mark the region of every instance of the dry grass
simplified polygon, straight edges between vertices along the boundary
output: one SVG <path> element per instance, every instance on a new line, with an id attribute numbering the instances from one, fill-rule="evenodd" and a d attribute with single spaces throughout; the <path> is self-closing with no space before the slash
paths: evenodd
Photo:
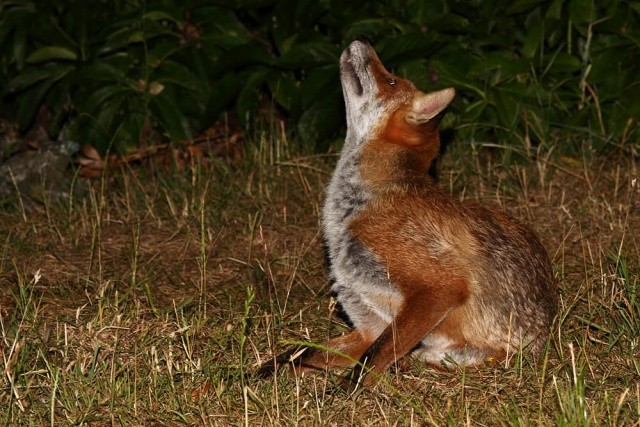
<path id="1" fill-rule="evenodd" d="M 240 165 L 217 160 L 186 172 L 152 174 L 142 169 L 115 171 L 95 187 L 86 201 L 70 206 L 46 205 L 41 212 L 22 212 L 19 207 L 0 214 L 0 370 L 0 422 L 5 425 L 177 425 L 296 425 L 640 425 L 640 238 L 640 186 L 638 165 L 633 158 L 539 158 L 524 166 L 506 166 L 494 160 L 491 153 L 454 145 L 441 164 L 441 183 L 463 198 L 477 198 L 500 206 L 534 225 L 552 256 L 561 292 L 561 309 L 545 353 L 541 357 L 515 356 L 509 365 L 442 372 L 416 362 L 390 371 L 381 384 L 350 398 L 335 387 L 336 372 L 298 378 L 284 372 L 275 379 L 255 380 L 250 373 L 267 357 L 293 341 L 308 340 L 318 343 L 345 330 L 331 313 L 317 225 L 323 190 L 336 158 L 329 156 L 315 156 L 292 152 L 283 138 L 264 138 Z"/>

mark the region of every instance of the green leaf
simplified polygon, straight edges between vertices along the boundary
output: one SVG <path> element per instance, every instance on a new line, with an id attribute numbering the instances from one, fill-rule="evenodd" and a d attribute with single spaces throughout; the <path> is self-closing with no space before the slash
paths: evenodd
<path id="1" fill-rule="evenodd" d="M 435 69 L 438 70 L 440 78 L 444 83 L 455 87 L 458 89 L 466 89 L 473 92 L 479 96 L 479 97 L 484 99 L 486 95 L 482 82 L 461 73 L 454 64 L 450 64 L 441 60 L 432 60 L 431 62 Z"/>
<path id="2" fill-rule="evenodd" d="M 343 40 L 348 41 L 354 40 L 355 38 L 363 36 L 373 40 L 378 39 L 379 35 L 395 31 L 404 31 L 404 26 L 396 20 L 379 17 L 369 18 L 359 20 L 349 25 L 343 37 Z"/>
<path id="3" fill-rule="evenodd" d="M 511 15 L 516 14 L 527 12 L 541 4 L 546 3 L 542 0 L 518 0 L 510 2 L 510 3 L 506 11 L 506 13 Z"/>
<path id="4" fill-rule="evenodd" d="M 562 17 L 562 7 L 565 3 L 565 0 L 554 0 L 550 6 L 548 7 L 546 15 L 547 21 L 550 19 L 557 21 L 560 21 Z"/>
<path id="5" fill-rule="evenodd" d="M 17 116 L 19 129 L 23 132 L 27 130 L 32 124 L 36 114 L 43 101 L 44 96 L 54 83 L 54 79 L 50 79 L 35 87 L 21 94 L 18 104 Z"/>
<path id="6" fill-rule="evenodd" d="M 403 60 L 398 67 L 392 71 L 401 76 L 413 82 L 419 89 L 429 90 L 434 84 L 428 71 L 426 64 L 426 59 L 419 58 L 414 60 Z"/>
<path id="7" fill-rule="evenodd" d="M 330 43 L 324 42 L 312 42 L 308 43 L 303 43 L 295 45 L 277 60 L 276 65 L 289 69 L 294 69 L 314 67 L 338 62 L 340 53 L 336 46 Z"/>
<path id="8" fill-rule="evenodd" d="M 271 76 L 267 80 L 269 89 L 275 100 L 275 101 L 287 111 L 290 111 L 293 103 L 295 99 L 299 98 L 299 86 L 297 81 L 291 73 L 282 73 L 276 76 Z"/>
<path id="9" fill-rule="evenodd" d="M 252 39 L 251 33 L 231 10 L 227 10 L 217 6 L 200 7 L 193 11 L 192 19 L 204 30 L 201 40 L 204 47 L 209 46 L 214 46 L 226 49 L 249 43 Z"/>
<path id="10" fill-rule="evenodd" d="M 83 80 L 95 82 L 100 82 L 105 81 L 110 82 L 123 80 L 125 75 L 126 70 L 121 69 L 103 61 L 97 61 L 92 63 L 85 65 L 78 71 L 77 76 L 78 80 Z"/>
<path id="11" fill-rule="evenodd" d="M 173 141 L 176 141 L 188 139 L 192 137 L 192 133 L 187 118 L 179 108 L 178 108 L 173 100 L 166 99 L 164 93 L 152 98 L 150 106 L 154 118 L 169 135 Z"/>
<path id="12" fill-rule="evenodd" d="M 310 145 L 314 145 L 321 141 L 325 140 L 336 133 L 339 128 L 344 124 L 344 108 L 342 98 L 338 87 L 332 92 L 327 93 L 302 114 L 296 128 L 298 135 L 304 144 Z"/>
<path id="13" fill-rule="evenodd" d="M 178 23 L 179 21 L 177 18 L 166 12 L 164 11 L 157 10 L 153 11 L 147 12 L 143 15 L 143 19 L 155 21 L 159 21 L 164 20 L 169 21 L 174 23 Z"/>
<path id="14" fill-rule="evenodd" d="M 192 74 L 188 68 L 174 61 L 166 60 L 151 74 L 150 80 L 156 80 L 164 84 L 167 83 L 171 83 L 189 90 L 196 93 L 201 87 L 206 86 L 209 82 L 203 82 L 193 74 Z"/>
<path id="15" fill-rule="evenodd" d="M 134 31 L 134 32 L 130 34 L 128 38 L 128 42 L 134 43 L 138 43 L 142 42 L 146 40 L 144 31 Z"/>
<path id="16" fill-rule="evenodd" d="M 70 92 L 71 79 L 64 79 L 58 84 L 54 85 L 45 97 L 44 103 L 48 106 L 51 112 L 51 116 L 47 130 L 49 134 L 53 139 L 57 138 L 63 126 L 71 111 Z"/>
<path id="17" fill-rule="evenodd" d="M 126 98 L 123 96 L 110 99 L 109 102 L 104 104 L 99 112 L 95 114 L 89 114 L 85 112 L 81 112 L 74 121 L 71 122 L 66 133 L 68 138 L 81 144 L 87 142 L 97 148 L 100 153 L 106 154 L 114 137 L 115 129 L 112 128 L 117 112 L 122 110 L 121 106 Z"/>
<path id="18" fill-rule="evenodd" d="M 531 59 L 527 58 L 518 58 L 513 54 L 502 51 L 489 52 L 485 57 L 477 63 L 477 68 L 486 71 L 493 71 L 490 75 L 491 84 L 497 84 L 505 80 L 514 79 L 519 75 L 528 73 L 531 69 Z"/>
<path id="19" fill-rule="evenodd" d="M 425 58 L 431 55 L 442 43 L 430 37 L 425 37 L 424 33 L 416 31 L 410 33 L 404 34 L 400 36 L 386 39 L 379 47 L 379 56 L 389 63 L 397 62 L 404 59 L 413 59 L 422 57 Z"/>
<path id="20" fill-rule="evenodd" d="M 443 16 L 439 17 L 439 19 L 431 23 L 432 32 L 436 34 L 439 32 L 453 32 L 454 34 L 461 33 L 467 33 L 474 29 L 468 18 L 454 13 L 447 13 Z"/>
<path id="21" fill-rule="evenodd" d="M 467 106 L 464 111 L 464 114 L 467 121 L 472 122 L 476 121 L 482 115 L 489 104 L 486 99 L 482 99 L 468 105 Z"/>
<path id="22" fill-rule="evenodd" d="M 22 71 L 25 65 L 25 60 L 27 40 L 27 33 L 26 28 L 22 27 L 16 29 L 14 37 L 13 45 L 11 50 L 13 54 L 13 58 L 12 58 L 15 62 L 18 70 Z"/>
<path id="23" fill-rule="evenodd" d="M 27 7 L 15 7 L 2 10 L 2 19 L 0 19 L 0 40 L 6 40 L 7 36 L 21 28 L 24 29 L 29 21 L 35 13 L 35 6 L 31 4 Z"/>
<path id="24" fill-rule="evenodd" d="M 236 101 L 236 109 L 239 119 L 244 125 L 248 125 L 255 114 L 255 110 L 257 106 L 262 88 L 270 71 L 265 67 L 253 72 L 242 88 Z"/>
<path id="25" fill-rule="evenodd" d="M 50 64 L 46 64 L 46 65 L 30 68 L 20 73 L 19 75 L 9 82 L 5 89 L 7 93 L 16 93 L 26 89 L 39 82 L 46 79 L 50 79 L 55 80 L 65 75 L 74 69 L 74 66 L 70 65 Z"/>
<path id="26" fill-rule="evenodd" d="M 144 20 L 143 23 L 142 38 L 148 45 L 151 40 L 155 39 L 160 36 L 169 37 L 178 40 L 179 37 L 176 31 L 175 26 L 171 25 L 166 25 L 162 22 L 155 21 L 151 20 Z"/>
<path id="27" fill-rule="evenodd" d="M 235 47 L 226 52 L 215 62 L 215 66 L 212 72 L 212 76 L 218 76 L 227 73 L 236 73 L 241 69 L 247 67 L 259 65 L 268 65 L 273 62 L 273 58 L 264 47 L 255 42 L 249 43 Z"/>
<path id="28" fill-rule="evenodd" d="M 545 22 L 541 20 L 530 27 L 527 32 L 524 42 L 523 46 L 520 51 L 524 57 L 529 58 L 533 58 L 538 50 L 543 44 L 545 40 L 544 35 L 544 30 Z"/>
<path id="29" fill-rule="evenodd" d="M 118 96 L 112 97 L 102 105 L 102 108 L 97 112 L 97 116 L 91 116 L 92 118 L 89 122 L 91 132 L 96 141 L 88 141 L 96 145 L 100 152 L 105 153 L 114 138 L 114 128 L 119 121 L 116 120 L 122 116 L 121 112 L 126 99 L 123 93 Z M 88 131 L 85 135 L 89 136 Z"/>
<path id="30" fill-rule="evenodd" d="M 232 106 L 244 84 L 249 77 L 250 72 L 246 71 L 241 71 L 237 73 L 230 73 L 215 81 L 210 94 L 207 100 L 207 104 L 205 110 L 205 118 L 209 120 L 213 120 L 217 119 L 218 115 L 228 108 Z"/>
<path id="31" fill-rule="evenodd" d="M 595 5 L 593 0 L 570 0 L 568 9 L 570 18 L 574 25 L 578 25 L 587 24 L 592 22 L 596 20 L 596 12 Z"/>
<path id="32" fill-rule="evenodd" d="M 77 54 L 71 50 L 65 47 L 59 46 L 48 46 L 39 49 L 34 52 L 27 57 L 26 62 L 32 64 L 53 60 L 64 60 L 75 61 L 77 58 Z"/>
<path id="33" fill-rule="evenodd" d="M 78 105 L 79 110 L 93 114 L 95 114 L 103 109 L 108 100 L 119 94 L 123 94 L 127 92 L 132 92 L 131 90 L 118 84 L 113 84 L 104 86 L 92 93 L 90 97 L 85 100 L 81 101 Z"/>
<path id="34" fill-rule="evenodd" d="M 114 28 L 114 31 L 104 38 L 100 39 L 100 46 L 97 50 L 96 54 L 99 56 L 110 53 L 111 54 L 118 52 L 126 51 L 126 49 L 132 42 L 131 38 L 135 39 L 137 36 L 133 35 L 138 31 L 131 27 L 133 23 L 131 23 L 131 26 L 127 25 L 119 26 Z"/>
<path id="35" fill-rule="evenodd" d="M 501 122 L 506 128 L 511 130 L 515 128 L 519 116 L 520 104 L 509 92 L 498 89 L 491 92 L 491 97 L 497 112 L 497 116 Z"/>
<path id="36" fill-rule="evenodd" d="M 331 0 L 298 0 L 293 1 L 294 7 L 294 15 L 296 23 L 303 28 L 312 28 L 323 15 L 330 11 L 331 5 Z"/>
<path id="37" fill-rule="evenodd" d="M 549 61 L 548 68 L 552 74 L 555 73 L 572 73 L 580 71 L 582 67 L 582 62 L 576 57 L 572 55 L 565 53 L 560 53 L 555 56 L 551 56 L 547 55 L 544 57 L 546 58 L 545 62 Z"/>
<path id="38" fill-rule="evenodd" d="M 330 65 L 313 69 L 309 72 L 306 78 L 302 81 L 300 89 L 301 107 L 304 109 L 308 109 L 320 99 L 328 93 L 334 93 L 336 88 L 340 88 L 339 72 L 337 64 L 335 65 Z"/>
<path id="39" fill-rule="evenodd" d="M 125 153 L 134 150 L 142 143 L 147 143 L 150 141 L 141 141 L 143 127 L 145 119 L 145 115 L 142 108 L 134 104 L 129 104 L 128 113 L 122 119 L 117 129 L 117 132 L 115 136 L 117 142 L 116 146 L 121 153 Z"/>

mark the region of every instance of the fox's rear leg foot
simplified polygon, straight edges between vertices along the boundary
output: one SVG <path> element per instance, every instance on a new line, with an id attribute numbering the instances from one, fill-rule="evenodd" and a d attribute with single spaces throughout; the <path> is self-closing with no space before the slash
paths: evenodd
<path id="1" fill-rule="evenodd" d="M 292 365 L 294 369 L 299 369 L 301 365 L 304 356 L 310 352 L 310 348 L 303 346 L 297 346 L 279 354 L 273 358 L 263 363 L 254 374 L 256 378 L 268 378 L 274 375 L 281 366 L 286 365 Z"/>

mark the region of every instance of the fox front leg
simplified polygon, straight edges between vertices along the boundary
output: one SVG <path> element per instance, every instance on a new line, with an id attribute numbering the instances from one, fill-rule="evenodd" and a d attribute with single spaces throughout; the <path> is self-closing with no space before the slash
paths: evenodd
<path id="1" fill-rule="evenodd" d="M 273 359 L 263 363 L 256 373 L 256 377 L 265 378 L 271 376 L 281 366 L 288 364 L 298 373 L 309 371 L 314 371 L 325 370 L 331 367 L 343 367 L 353 365 L 354 361 L 360 359 L 365 351 L 370 347 L 373 342 L 373 338 L 359 330 L 356 329 L 342 336 L 331 339 L 322 345 L 316 348 L 305 346 L 296 346 L 278 355 Z"/>
<path id="2" fill-rule="evenodd" d="M 449 286 L 436 289 L 432 287 L 423 287 L 407 296 L 403 305 L 394 320 L 371 345 L 364 352 L 355 368 L 342 380 L 342 387 L 352 392 L 360 385 L 369 386 L 373 385 L 386 369 L 392 364 L 406 355 L 445 320 L 452 310 L 462 305 L 467 297 L 466 292 L 461 292 L 465 286 Z"/>

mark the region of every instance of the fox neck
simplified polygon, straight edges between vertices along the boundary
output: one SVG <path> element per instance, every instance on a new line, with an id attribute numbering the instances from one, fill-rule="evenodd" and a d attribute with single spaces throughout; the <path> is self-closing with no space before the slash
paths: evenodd
<path id="1" fill-rule="evenodd" d="M 434 185 L 433 180 L 428 173 L 431 164 L 438 154 L 440 145 L 437 129 L 424 131 L 419 141 L 413 141 L 409 139 L 399 139 L 397 135 L 391 135 L 383 133 L 375 139 L 366 143 L 362 153 L 361 168 L 361 176 L 365 186 L 373 195 L 383 195 L 389 193 L 401 193 L 416 189 L 426 189 Z"/>
<path id="2" fill-rule="evenodd" d="M 348 229 L 351 219 L 363 210 L 371 200 L 372 194 L 363 181 L 361 174 L 363 143 L 358 140 L 358 135 L 348 131 L 341 154 L 327 189 L 323 210 L 323 224 L 324 238 L 328 251 L 329 258 L 332 264 L 341 248 L 345 246 L 345 239 L 350 239 Z"/>
<path id="3" fill-rule="evenodd" d="M 356 134 L 348 134 L 339 159 L 328 187 L 325 202 L 324 211 L 325 221 L 329 219 L 339 222 L 344 222 L 357 213 L 364 207 L 371 197 L 371 193 L 365 184 L 361 177 L 363 147 L 362 143 L 358 143 Z"/>

